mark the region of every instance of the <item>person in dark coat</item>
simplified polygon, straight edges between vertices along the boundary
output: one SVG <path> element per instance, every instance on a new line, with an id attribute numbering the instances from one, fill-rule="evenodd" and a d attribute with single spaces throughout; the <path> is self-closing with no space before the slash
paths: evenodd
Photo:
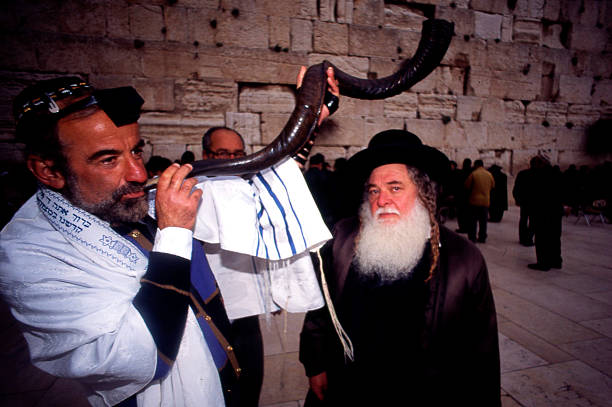
<path id="1" fill-rule="evenodd" d="M 537 155 L 533 165 L 532 177 L 533 187 L 532 200 L 530 206 L 530 217 L 534 228 L 535 246 L 537 263 L 529 264 L 529 268 L 546 272 L 552 268 L 558 269 L 562 268 L 561 245 L 562 221 L 563 212 L 562 195 L 561 174 L 555 171 L 546 158 Z"/>
<path id="2" fill-rule="evenodd" d="M 467 158 L 463 160 L 462 167 L 460 171 L 460 177 L 457 177 L 456 182 L 458 182 L 456 189 L 458 192 L 456 199 L 457 204 L 457 218 L 458 228 L 455 232 L 462 233 L 468 233 L 469 215 L 469 205 L 468 201 L 469 195 L 468 191 L 464 187 L 465 182 L 473 170 L 471 159 Z"/>
<path id="3" fill-rule="evenodd" d="M 349 406 L 394 405 L 401 399 L 425 400 L 432 406 L 457 405 L 500 406 L 500 370 L 496 313 L 485 261 L 477 247 L 461 236 L 440 225 L 436 219 L 438 188 L 443 183 L 448 171 L 448 159 L 440 151 L 422 144 L 418 137 L 404 130 L 388 130 L 374 136 L 367 148 L 349 159 L 354 189 L 364 191 L 359 216 L 339 220 L 334 229 L 334 238 L 322 248 L 323 267 L 331 301 L 330 307 L 307 312 L 300 338 L 300 358 L 311 384 L 305 405 Z M 330 314 L 337 316 L 336 324 Z"/>
<path id="4" fill-rule="evenodd" d="M 309 161 L 309 168 L 304 174 L 306 182 L 324 220 L 328 227 L 331 227 L 333 222 L 333 211 L 331 203 L 330 178 L 330 172 L 326 168 L 325 158 L 320 152 L 312 156 Z"/>
<path id="5" fill-rule="evenodd" d="M 532 221 L 530 218 L 530 204 L 533 198 L 533 172 L 532 168 L 537 160 L 534 156 L 530 161 L 530 167 L 526 169 L 519 171 L 516 177 L 512 192 L 516 205 L 520 207 L 519 228 L 519 241 L 522 246 L 533 246 L 533 234 L 534 236 Z"/>
<path id="6" fill-rule="evenodd" d="M 508 208 L 507 179 L 507 175 L 503 173 L 502 168 L 494 163 L 489 169 L 489 171 L 493 176 L 495 182 L 495 186 L 491 191 L 490 196 L 489 219 L 490 222 L 501 222 L 504 213 Z"/>

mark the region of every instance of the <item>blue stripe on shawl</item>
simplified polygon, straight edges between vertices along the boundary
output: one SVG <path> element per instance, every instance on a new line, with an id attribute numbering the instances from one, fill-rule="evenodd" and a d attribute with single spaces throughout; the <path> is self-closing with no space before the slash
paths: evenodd
<path id="1" fill-rule="evenodd" d="M 297 221 L 303 241 L 304 245 L 304 248 L 307 248 L 307 244 L 305 238 L 302 226 L 300 221 L 293 207 L 289 193 L 287 188 L 284 182 L 273 167 L 272 166 L 272 171 L 276 176 L 281 183 L 286 193 L 286 197 L 289 203 L 289 205 L 296 221 Z"/>
<path id="2" fill-rule="evenodd" d="M 257 175 L 258 178 L 264 186 L 279 209 L 282 215 L 289 242 L 291 249 L 292 255 L 297 254 L 296 250 L 291 234 L 289 230 L 289 226 L 286 219 L 286 213 L 284 208 L 279 200 L 272 190 L 270 186 L 259 172 Z M 279 255 L 280 258 L 280 252 Z"/>
<path id="3" fill-rule="evenodd" d="M 203 300 L 209 298 L 217 289 L 216 283 L 202 247 L 195 239 L 192 243 L 191 278 L 191 282 L 193 289 L 195 289 Z M 219 370 L 223 367 L 227 359 L 227 355 L 223 347 L 216 337 L 209 325 L 202 316 L 197 318 L 199 324 L 217 367 Z"/>

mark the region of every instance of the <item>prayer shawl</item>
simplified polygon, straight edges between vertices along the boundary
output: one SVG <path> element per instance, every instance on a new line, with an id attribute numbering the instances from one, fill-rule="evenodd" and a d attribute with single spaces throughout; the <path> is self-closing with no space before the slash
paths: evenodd
<path id="1" fill-rule="evenodd" d="M 197 320 L 190 308 L 176 361 L 167 376 L 150 383 L 156 370 L 157 348 L 144 321 L 131 302 L 140 288 L 140 279 L 147 269 L 147 259 L 136 246 L 113 231 L 107 223 L 73 206 L 60 195 L 42 187 L 16 214 L 0 236 L 0 291 L 11 307 L 14 316 L 22 323 L 33 363 L 40 368 L 57 376 L 77 378 L 91 393 L 89 400 L 92 405 L 114 405 L 136 393 L 138 404 L 145 406 L 223 406 L 224 402 L 218 372 Z"/>
<path id="2" fill-rule="evenodd" d="M 322 307 L 324 303 L 308 251 L 322 246 L 331 236 L 312 197 L 302 174 L 294 160 L 289 159 L 255 175 L 248 180 L 237 177 L 225 177 L 203 178 L 198 187 L 204 191 L 195 226 L 194 237 L 207 243 L 205 249 L 210 266 L 216 278 L 225 302 L 228 318 L 233 319 L 284 309 L 290 312 L 304 312 Z"/>

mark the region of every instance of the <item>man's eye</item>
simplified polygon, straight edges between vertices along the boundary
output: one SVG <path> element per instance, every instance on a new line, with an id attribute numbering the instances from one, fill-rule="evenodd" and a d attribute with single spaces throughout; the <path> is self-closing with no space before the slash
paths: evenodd
<path id="1" fill-rule="evenodd" d="M 370 189 L 369 191 L 368 189 L 368 194 L 370 195 L 374 195 L 378 193 L 380 191 L 376 189 Z"/>
<path id="2" fill-rule="evenodd" d="M 392 191 L 396 192 L 401 190 L 401 187 L 397 186 L 393 186 L 392 189 Z"/>
<path id="3" fill-rule="evenodd" d="M 113 157 L 108 157 L 101 159 L 101 163 L 104 164 L 112 164 L 116 161 L 116 157 L 112 156 Z"/>
<path id="4" fill-rule="evenodd" d="M 132 151 L 132 153 L 133 155 L 138 157 L 142 157 L 143 154 L 143 150 L 141 149 L 136 149 Z"/>

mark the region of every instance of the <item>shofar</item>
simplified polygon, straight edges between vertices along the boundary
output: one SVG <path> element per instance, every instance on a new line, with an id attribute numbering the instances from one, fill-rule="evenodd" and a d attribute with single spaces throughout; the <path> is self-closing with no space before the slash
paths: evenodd
<path id="1" fill-rule="evenodd" d="M 228 175 L 246 175 L 255 173 L 276 164 L 286 157 L 295 155 L 306 143 L 312 135 L 317 124 L 320 115 L 327 86 L 326 71 L 328 67 L 333 67 L 341 95 L 361 99 L 382 99 L 396 95 L 408 89 L 431 73 L 440 63 L 449 46 L 454 29 L 453 23 L 438 19 L 430 19 L 423 22 L 423 27 L 418 48 L 412 58 L 404 61 L 395 73 L 387 77 L 379 79 L 360 79 L 343 72 L 328 61 L 312 66 L 307 70 L 301 87 L 298 92 L 296 106 L 279 136 L 263 149 L 255 153 L 241 158 L 195 161 L 190 176 L 203 175 L 215 176 Z"/>

